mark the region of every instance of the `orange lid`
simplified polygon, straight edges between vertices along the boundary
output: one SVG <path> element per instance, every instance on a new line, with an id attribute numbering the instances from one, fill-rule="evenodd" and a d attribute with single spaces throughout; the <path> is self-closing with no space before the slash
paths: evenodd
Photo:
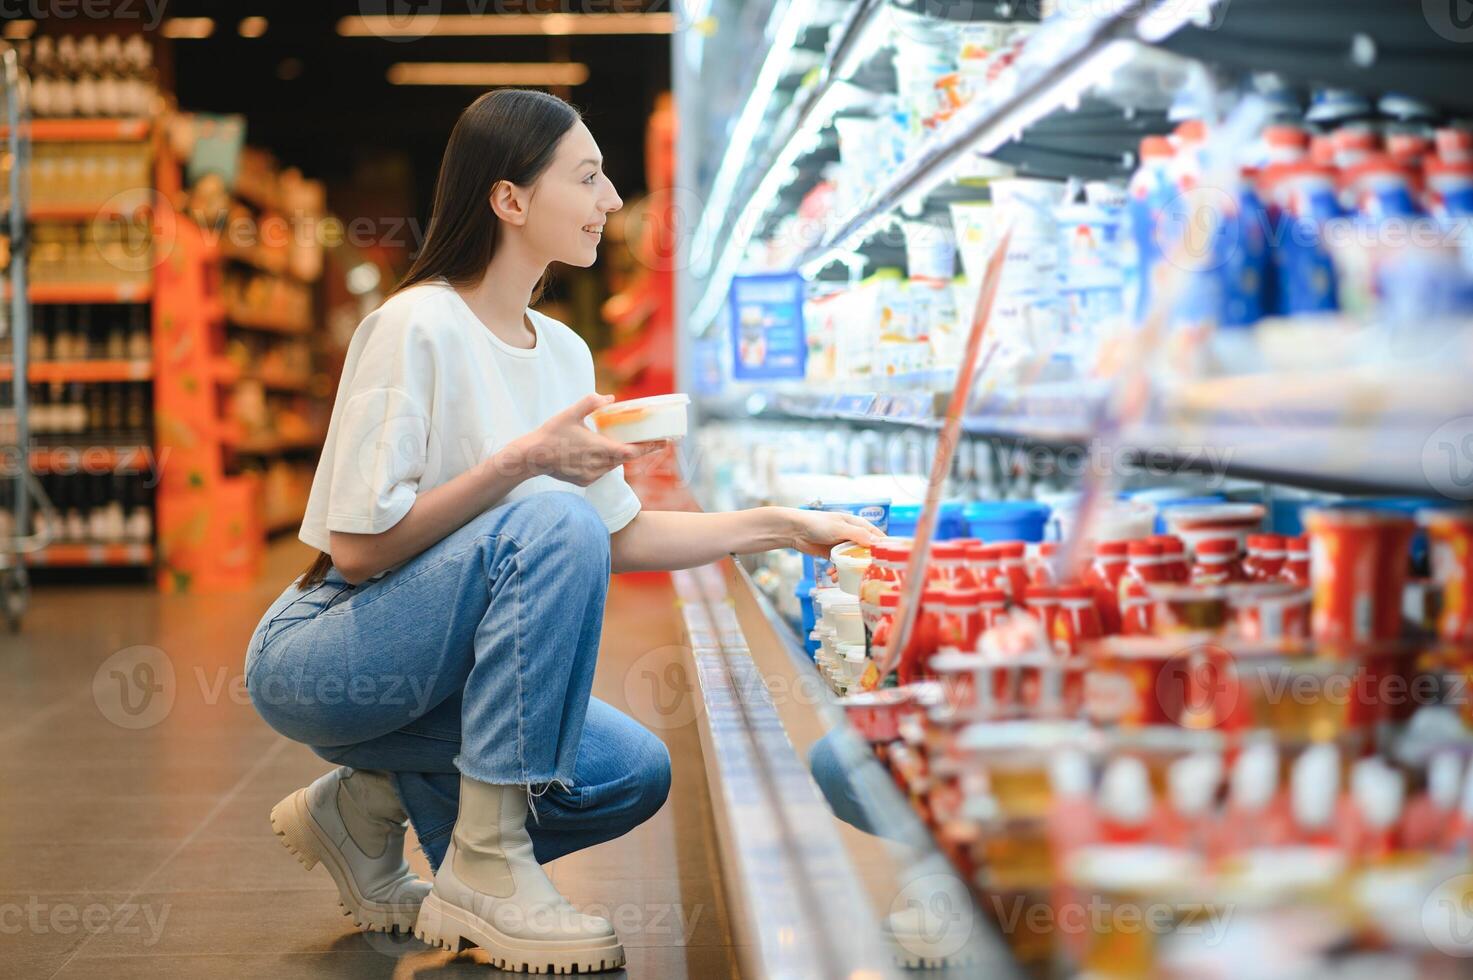
<path id="1" fill-rule="evenodd" d="M 1141 558 L 1158 556 L 1161 552 L 1158 544 L 1150 540 L 1133 540 L 1128 542 L 1127 553 L 1130 558 Z"/>
<path id="2" fill-rule="evenodd" d="M 1169 159 L 1175 155 L 1175 149 L 1167 138 L 1160 136 L 1148 136 L 1141 141 L 1140 148 L 1140 155 L 1143 160 L 1158 159 Z"/>
<path id="3" fill-rule="evenodd" d="M 1234 537 L 1213 537 L 1199 540 L 1196 545 L 1196 552 L 1200 555 L 1234 555 L 1238 553 L 1239 547 L 1238 540 Z"/>

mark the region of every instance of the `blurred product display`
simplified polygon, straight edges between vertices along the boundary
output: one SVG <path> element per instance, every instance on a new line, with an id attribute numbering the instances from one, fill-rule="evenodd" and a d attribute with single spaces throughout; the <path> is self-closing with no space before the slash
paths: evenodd
<path id="1" fill-rule="evenodd" d="M 1473 399 L 1465 380 L 1473 349 L 1473 112 L 1459 46 L 1415 12 L 1374 5 L 1309 28 L 1308 4 L 955 5 L 858 2 L 773 5 L 758 61 L 693 39 L 676 49 L 683 178 L 703 199 L 677 289 L 696 427 L 686 462 L 694 496 L 710 510 L 778 503 L 864 514 L 889 534 L 873 548 L 840 545 L 827 560 L 788 551 L 746 560 L 728 583 L 741 653 L 768 673 L 784 649 L 788 685 L 819 681 L 824 694 L 768 707 L 808 763 L 871 905 L 855 907 L 907 968 L 1089 977 L 1461 975 L 1466 942 L 1473 716 L 1462 688 L 1473 658 L 1468 631 Z M 921 943 L 894 895 L 965 911 Z M 1369 53 L 1351 69 L 1320 53 L 1352 38 Z M 995 299 L 979 305 L 983 273 L 1006 240 Z M 983 330 L 976 378 L 957 379 L 972 330 Z"/>

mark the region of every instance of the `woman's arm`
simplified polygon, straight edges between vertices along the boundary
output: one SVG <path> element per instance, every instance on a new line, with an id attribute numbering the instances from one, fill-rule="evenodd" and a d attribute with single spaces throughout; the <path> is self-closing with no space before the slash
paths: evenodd
<path id="1" fill-rule="evenodd" d="M 345 580 L 355 585 L 426 550 L 481 513 L 493 507 L 522 482 L 537 475 L 549 475 L 584 487 L 615 467 L 664 447 L 661 443 L 629 445 L 615 442 L 590 430 L 583 419 L 593 410 L 608 403 L 612 396 L 589 395 L 524 436 L 508 444 L 484 461 L 437 487 L 418 495 L 407 513 L 393 527 L 375 534 L 330 531 L 330 552 L 333 563 Z"/>
<path id="2" fill-rule="evenodd" d="M 711 513 L 672 511 L 641 511 L 629 524 L 611 536 L 612 571 L 622 572 L 684 569 L 705 564 L 729 554 L 746 554 L 782 548 L 794 548 L 825 558 L 833 547 L 844 540 L 870 545 L 881 536 L 877 528 L 862 519 L 844 514 L 779 507 L 761 507 L 742 511 Z"/>

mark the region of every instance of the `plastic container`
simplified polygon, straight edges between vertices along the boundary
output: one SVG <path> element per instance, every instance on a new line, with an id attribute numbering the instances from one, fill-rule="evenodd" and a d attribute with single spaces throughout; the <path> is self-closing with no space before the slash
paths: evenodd
<path id="1" fill-rule="evenodd" d="M 862 577 L 874 558 L 869 548 L 850 542 L 845 542 L 832 549 L 830 559 L 837 571 L 839 588 L 851 595 L 858 597 Z"/>
<path id="2" fill-rule="evenodd" d="M 1003 501 L 999 502 L 975 502 L 967 505 L 964 512 L 968 536 L 988 542 L 1011 540 L 1015 541 L 1036 542 L 1042 541 L 1044 528 L 1051 510 L 1044 504 L 1024 501 Z"/>
<path id="3" fill-rule="evenodd" d="M 950 540 L 967 536 L 967 527 L 964 517 L 964 504 L 960 501 L 942 501 L 933 540 L 939 541 Z M 901 537 L 914 537 L 921 510 L 921 504 L 896 504 L 891 506 L 889 513 L 889 535 Z"/>
<path id="4" fill-rule="evenodd" d="M 589 414 L 600 434 L 619 442 L 634 443 L 683 438 L 687 433 L 689 396 L 683 392 L 616 402 Z"/>
<path id="5" fill-rule="evenodd" d="M 1239 551 L 1244 550 L 1247 535 L 1260 529 L 1266 510 L 1262 504 L 1240 503 L 1223 503 L 1206 505 L 1180 506 L 1168 509 L 1165 513 L 1165 520 L 1171 532 L 1185 541 L 1194 555 L 1198 542 L 1210 538 L 1235 537 Z"/>

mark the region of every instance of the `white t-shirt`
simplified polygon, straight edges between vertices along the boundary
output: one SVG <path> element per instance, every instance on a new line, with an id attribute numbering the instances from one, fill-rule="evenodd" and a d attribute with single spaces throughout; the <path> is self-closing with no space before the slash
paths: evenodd
<path id="1" fill-rule="evenodd" d="M 526 311 L 537 337 L 532 349 L 519 349 L 504 342 L 483 324 L 450 286 L 440 281 L 420 284 L 393 296 L 363 320 L 351 339 L 299 538 L 325 553 L 330 547 L 329 531 L 378 533 L 393 527 L 410 509 L 418 494 L 447 482 L 595 389 L 593 359 L 585 342 L 566 325 L 534 311 Z M 641 503 L 624 480 L 621 466 L 585 488 L 544 475 L 521 482 L 502 502 L 511 502 L 539 492 L 559 490 L 584 495 L 612 534 L 636 517 Z"/>

